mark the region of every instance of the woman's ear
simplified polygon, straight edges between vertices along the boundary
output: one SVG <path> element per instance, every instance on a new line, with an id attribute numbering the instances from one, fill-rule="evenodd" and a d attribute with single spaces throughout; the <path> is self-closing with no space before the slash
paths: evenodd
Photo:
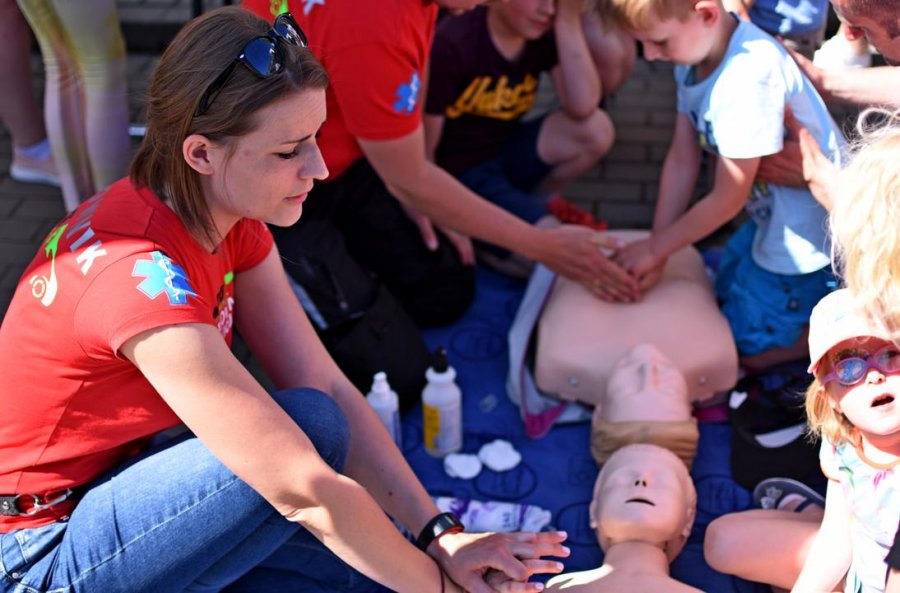
<path id="1" fill-rule="evenodd" d="M 182 146 L 182 153 L 183 157 L 190 167 L 202 175 L 211 175 L 213 171 L 213 165 L 211 157 L 211 153 L 215 147 L 211 141 L 205 136 L 198 134 L 193 134 L 184 139 Z"/>

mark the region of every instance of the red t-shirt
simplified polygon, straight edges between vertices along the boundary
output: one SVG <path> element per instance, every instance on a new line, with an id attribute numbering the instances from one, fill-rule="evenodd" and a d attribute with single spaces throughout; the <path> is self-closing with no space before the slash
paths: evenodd
<path id="1" fill-rule="evenodd" d="M 148 190 L 137 191 L 126 178 L 83 204 L 50 232 L 34 260 L 23 274 L 0 329 L 0 402 L 3 418 L 0 429 L 0 494 L 45 494 L 84 484 L 138 452 L 150 435 L 179 423 L 178 418 L 134 365 L 117 352 L 124 342 L 147 329 L 182 323 L 206 323 L 217 326 L 227 343 L 231 343 L 234 306 L 234 275 L 260 263 L 272 249 L 272 237 L 264 224 L 244 219 L 234 226 L 214 254 L 208 252 L 190 235 L 178 217 Z M 62 505 L 32 517 L 0 517 L 0 532 L 48 523 L 68 513 L 72 505 Z"/>
<path id="2" fill-rule="evenodd" d="M 438 11 L 437 5 L 427 0 L 289 0 L 285 3 L 308 37 L 311 50 L 322 62 L 331 80 L 326 96 L 327 118 L 318 141 L 332 179 L 337 178 L 363 154 L 355 138 L 374 141 L 400 138 L 414 132 L 421 122 L 421 100 L 424 94 L 425 73 Z M 241 6 L 270 21 L 284 8 L 285 0 L 245 0 Z"/>

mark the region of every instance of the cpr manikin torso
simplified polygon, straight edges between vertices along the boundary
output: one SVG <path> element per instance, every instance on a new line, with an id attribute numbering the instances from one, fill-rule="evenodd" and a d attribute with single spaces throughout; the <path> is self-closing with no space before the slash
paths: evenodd
<path id="1" fill-rule="evenodd" d="M 562 398 L 596 405 L 604 399 L 613 365 L 627 352 L 638 344 L 653 344 L 672 361 L 685 380 L 690 401 L 701 401 L 733 386 L 736 381 L 738 360 L 733 338 L 728 323 L 719 311 L 703 262 L 696 250 L 687 247 L 669 258 L 660 281 L 638 303 L 608 303 L 596 298 L 580 285 L 560 277 L 556 281 L 539 321 L 535 362 L 535 379 L 541 391 Z M 648 235 L 643 231 L 619 231 L 612 233 L 630 242 Z"/>
<path id="2" fill-rule="evenodd" d="M 564 591 L 568 593 L 629 593 L 636 592 L 673 593 L 695 593 L 699 590 L 672 579 L 669 574 L 669 564 L 683 548 L 692 527 L 696 506 L 696 493 L 687 469 L 680 459 L 664 448 L 646 444 L 627 445 L 615 452 L 604 465 L 597 480 L 590 509 L 591 524 L 605 553 L 604 565 L 592 570 L 558 575 L 548 582 L 546 591 Z"/>
<path id="3" fill-rule="evenodd" d="M 648 443 L 665 447 L 678 455 L 687 467 L 691 466 L 699 437 L 696 421 L 691 415 L 691 404 L 684 376 L 658 348 L 650 344 L 639 344 L 623 354 L 613 365 L 606 389 L 597 402 L 592 421 L 591 442 L 592 455 L 601 466 L 615 450 L 625 445 L 636 443 Z"/>

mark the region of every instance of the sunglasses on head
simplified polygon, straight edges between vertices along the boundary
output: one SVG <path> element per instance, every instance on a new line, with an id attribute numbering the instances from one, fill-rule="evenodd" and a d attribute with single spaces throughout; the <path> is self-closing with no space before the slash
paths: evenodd
<path id="1" fill-rule="evenodd" d="M 284 65 L 284 53 L 278 44 L 279 40 L 291 46 L 307 47 L 308 43 L 307 37 L 290 13 L 283 13 L 276 18 L 272 27 L 266 34 L 255 37 L 246 43 L 238 55 L 206 89 L 201 97 L 194 115 L 196 117 L 206 113 L 238 64 L 242 64 L 257 76 L 263 79 L 280 72 Z"/>
<path id="2" fill-rule="evenodd" d="M 884 374 L 892 374 L 900 372 L 900 352 L 894 345 L 888 345 L 873 354 L 869 354 L 863 357 L 858 356 L 845 358 L 833 364 L 833 370 L 820 381 L 824 385 L 835 380 L 843 386 L 848 387 L 856 385 L 864 379 L 870 369 L 875 369 Z"/>

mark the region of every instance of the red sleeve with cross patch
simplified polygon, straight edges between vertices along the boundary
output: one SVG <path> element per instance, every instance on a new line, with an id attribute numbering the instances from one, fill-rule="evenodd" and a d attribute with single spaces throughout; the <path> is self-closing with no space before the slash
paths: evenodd
<path id="1" fill-rule="evenodd" d="M 183 323 L 214 323 L 213 312 L 218 281 L 225 274 L 196 274 L 192 268 L 187 268 L 160 250 L 133 254 L 107 266 L 83 293 L 75 308 L 74 325 L 76 339 L 87 354 L 99 358 L 115 355 L 125 341 L 146 330 Z"/>

